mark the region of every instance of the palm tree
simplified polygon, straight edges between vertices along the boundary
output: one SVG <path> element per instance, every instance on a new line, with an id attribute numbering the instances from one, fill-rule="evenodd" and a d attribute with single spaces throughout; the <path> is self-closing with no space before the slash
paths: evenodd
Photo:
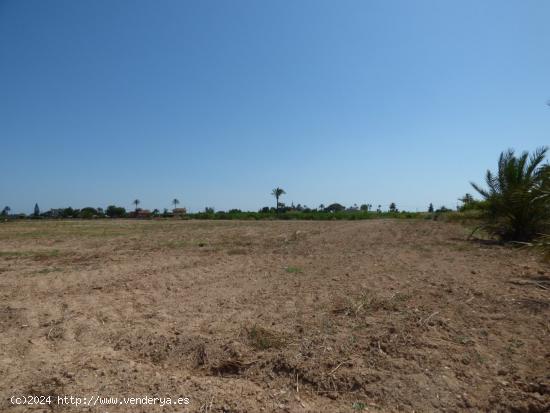
<path id="1" fill-rule="evenodd" d="M 173 206 L 174 204 L 174 210 L 180 202 L 178 199 L 174 198 L 172 201 Z"/>
<path id="2" fill-rule="evenodd" d="M 541 193 L 540 197 L 544 199 L 550 200 L 550 164 L 548 163 L 541 168 L 541 173 L 542 179 L 538 187 L 540 189 Z"/>
<path id="3" fill-rule="evenodd" d="M 485 200 L 484 210 L 486 221 L 485 228 L 504 240 L 523 241 L 528 241 L 544 229 L 545 224 L 550 217 L 550 201 L 545 194 L 545 190 L 550 184 L 549 165 L 542 165 L 548 148 L 542 147 L 535 150 L 531 155 L 526 151 L 517 157 L 512 149 L 500 154 L 497 173 L 493 174 L 489 169 L 486 173 L 486 182 L 488 189 L 482 188 L 475 183 L 471 183 L 474 189 L 482 195 Z"/>
<path id="4" fill-rule="evenodd" d="M 474 199 L 472 195 L 468 193 L 466 193 L 463 197 L 459 198 L 459 201 L 466 205 L 471 203 L 474 202 Z"/>
<path id="5" fill-rule="evenodd" d="M 273 189 L 271 194 L 276 198 L 276 207 L 277 213 L 279 210 L 279 197 L 286 193 L 282 188 L 278 187 L 274 188 L 276 189 Z"/>
<path id="6" fill-rule="evenodd" d="M 133 202 L 133 203 L 135 206 L 135 210 L 137 213 L 138 207 L 139 203 L 140 205 L 140 201 L 139 199 L 135 199 Z"/>

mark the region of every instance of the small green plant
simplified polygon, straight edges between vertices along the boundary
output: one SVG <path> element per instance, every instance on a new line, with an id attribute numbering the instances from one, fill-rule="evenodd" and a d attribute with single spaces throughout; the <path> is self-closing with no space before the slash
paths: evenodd
<path id="1" fill-rule="evenodd" d="M 285 268 L 285 271 L 288 273 L 293 273 L 295 274 L 302 273 L 302 271 L 299 267 L 289 266 Z"/>
<path id="2" fill-rule="evenodd" d="M 34 253 L 35 257 L 56 257 L 60 255 L 60 251 L 58 249 L 54 249 L 52 250 L 48 250 L 38 251 Z"/>
<path id="3" fill-rule="evenodd" d="M 18 257 L 28 255 L 28 253 L 27 252 L 15 251 L 0 251 L 0 257 Z"/>
<path id="4" fill-rule="evenodd" d="M 54 268 L 44 268 L 38 271 L 36 271 L 36 274 L 47 274 L 55 272 L 59 272 L 63 270 L 62 269 L 57 267 L 52 267 Z"/>
<path id="5" fill-rule="evenodd" d="M 485 357 L 476 350 L 473 350 L 473 356 L 478 363 L 480 364 L 484 364 L 487 362 L 487 358 Z"/>
<path id="6" fill-rule="evenodd" d="M 518 339 L 511 339 L 510 341 L 509 339 L 509 344 L 507 345 L 506 350 L 511 353 L 516 353 L 518 349 L 522 347 L 524 345 L 523 341 L 522 341 Z"/>
<path id="7" fill-rule="evenodd" d="M 357 401 L 352 404 L 352 409 L 356 411 L 361 411 L 365 410 L 367 406 L 366 405 L 364 402 Z"/>
<path id="8" fill-rule="evenodd" d="M 166 248 L 175 249 L 183 248 L 187 246 L 189 244 L 184 240 L 170 240 L 172 241 L 168 241 L 163 244 Z"/>
<path id="9" fill-rule="evenodd" d="M 47 250 L 25 251 L 0 251 L 0 257 L 32 257 L 37 258 L 56 257 L 60 255 L 60 251 L 56 249 L 51 250 Z"/>
<path id="10" fill-rule="evenodd" d="M 462 345 L 467 345 L 473 343 L 473 340 L 470 338 L 464 335 L 459 335 L 455 337 L 455 342 Z"/>

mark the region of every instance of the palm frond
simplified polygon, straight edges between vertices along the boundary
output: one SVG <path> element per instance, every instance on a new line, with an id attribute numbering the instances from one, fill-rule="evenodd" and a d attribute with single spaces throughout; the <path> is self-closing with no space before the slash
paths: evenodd
<path id="1" fill-rule="evenodd" d="M 548 147 L 540 147 L 535 150 L 535 151 L 531 156 L 529 161 L 529 165 L 527 168 L 526 172 L 529 176 L 533 175 L 536 170 L 543 161 L 544 161 Z"/>
<path id="2" fill-rule="evenodd" d="M 473 182 L 470 182 L 471 186 L 486 199 L 490 197 L 490 193 Z"/>

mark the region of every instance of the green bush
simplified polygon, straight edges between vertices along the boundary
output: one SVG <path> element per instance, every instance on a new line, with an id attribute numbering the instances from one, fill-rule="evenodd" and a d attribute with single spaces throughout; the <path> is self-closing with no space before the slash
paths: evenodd
<path id="1" fill-rule="evenodd" d="M 262 211 L 260 212 L 251 212 L 235 210 L 227 211 L 220 211 L 213 213 L 199 212 L 187 215 L 189 219 L 227 220 L 358 220 L 382 218 L 389 218 L 412 219 L 423 218 L 426 213 L 410 212 L 389 212 L 377 213 L 369 211 L 352 211 L 342 210 L 344 211 L 331 212 L 315 210 L 303 211 L 291 210 L 278 213 L 274 210 L 267 212 Z"/>
<path id="2" fill-rule="evenodd" d="M 485 229 L 505 241 L 528 241 L 532 239 L 538 234 L 544 232 L 550 219 L 550 198 L 546 189 L 550 186 L 550 166 L 543 163 L 548 148 L 538 148 L 530 157 L 528 152 L 523 152 L 520 156 L 516 156 L 513 150 L 502 152 L 499 158 L 497 171 L 493 174 L 489 169 L 486 174 L 487 189 L 482 188 L 474 183 L 471 184 L 484 198 L 481 208 L 485 222 Z"/>
<path id="3" fill-rule="evenodd" d="M 112 218 L 120 218 L 125 216 L 126 212 L 125 208 L 121 207 L 117 207 L 114 205 L 109 205 L 104 213 L 108 216 Z"/>

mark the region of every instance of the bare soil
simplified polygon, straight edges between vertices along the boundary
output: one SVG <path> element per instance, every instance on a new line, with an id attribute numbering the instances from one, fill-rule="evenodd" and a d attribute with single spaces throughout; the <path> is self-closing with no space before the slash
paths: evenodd
<path id="1" fill-rule="evenodd" d="M 469 230 L 457 224 L 417 220 L 383 220 L 336 222 L 245 222 L 100 220 L 59 222 L 32 221 L 0 223 L 0 410 L 10 412 L 37 411 L 143 412 L 162 411 L 189 412 L 332 412 L 459 411 L 550 412 L 550 269 L 523 249 L 466 239 Z M 148 396 L 190 397 L 188 407 L 128 406 L 79 407 L 61 406 L 13 406 L 8 399 L 13 395 Z"/>

